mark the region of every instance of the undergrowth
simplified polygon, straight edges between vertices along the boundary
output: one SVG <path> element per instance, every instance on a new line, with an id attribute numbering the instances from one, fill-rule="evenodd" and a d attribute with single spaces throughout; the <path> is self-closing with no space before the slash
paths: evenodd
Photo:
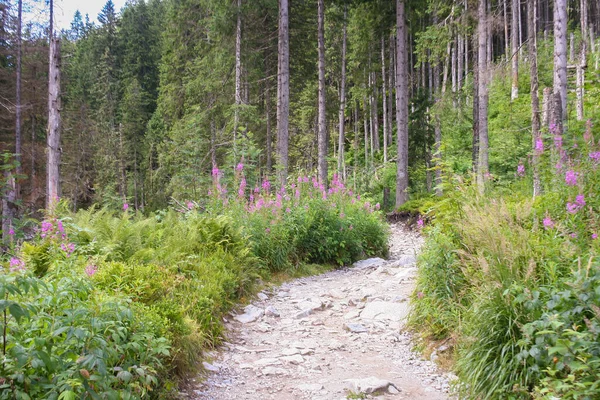
<path id="1" fill-rule="evenodd" d="M 131 212 L 126 204 L 120 212 L 104 208 L 92 208 L 71 213 L 65 203 L 58 203 L 37 229 L 34 239 L 13 248 L 11 257 L 2 263 L 3 273 L 0 277 L 1 312 L 5 314 L 5 357 L 0 369 L 0 398 L 38 398 L 61 399 L 88 398 L 164 398 L 175 395 L 178 381 L 196 372 L 205 351 L 218 345 L 223 337 L 223 317 L 237 304 L 252 296 L 258 279 L 279 281 L 287 277 L 316 273 L 366 257 L 387 254 L 387 232 L 378 208 L 349 191 L 336 177 L 327 191 L 315 180 L 303 177 L 286 189 L 273 190 L 267 180 L 248 194 L 241 166 L 230 180 L 239 186 L 234 196 L 227 196 L 222 172 L 214 170 L 214 186 L 209 196 L 196 201 L 174 202 L 174 207 L 148 215 Z"/>

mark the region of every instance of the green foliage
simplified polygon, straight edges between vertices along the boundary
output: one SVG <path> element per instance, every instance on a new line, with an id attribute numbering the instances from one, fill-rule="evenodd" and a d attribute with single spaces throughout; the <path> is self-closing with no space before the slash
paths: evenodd
<path id="1" fill-rule="evenodd" d="M 598 226 L 597 210 L 600 204 L 596 192 L 599 181 L 596 172 L 600 154 L 589 125 L 584 134 L 559 136 L 554 132 L 549 132 L 544 151 L 539 153 L 544 194 L 531 200 L 531 171 L 527 171 L 510 184 L 508 174 L 489 185 L 489 195 L 482 199 L 472 187 L 459 185 L 428 212 L 434 220 L 425 250 L 419 260 L 419 274 L 411 323 L 425 334 L 438 339 L 452 337 L 456 348 L 456 371 L 461 380 L 460 393 L 466 398 L 494 399 L 499 398 L 595 398 L 598 361 L 595 297 L 597 282 L 596 263 L 591 261 L 586 271 L 576 265 L 598 256 Z"/>
<path id="2" fill-rule="evenodd" d="M 17 273 L 0 276 L 0 312 L 4 313 L 5 334 L 3 338 L 4 357 L 0 369 L 0 373 L 3 377 L 0 387 L 0 398 L 28 399 L 33 398 L 57 399 L 90 397 L 131 399 L 149 397 L 156 389 L 170 350 L 169 341 L 154 334 L 130 308 L 126 299 L 99 292 L 84 278 L 72 276 L 48 282 Z"/>

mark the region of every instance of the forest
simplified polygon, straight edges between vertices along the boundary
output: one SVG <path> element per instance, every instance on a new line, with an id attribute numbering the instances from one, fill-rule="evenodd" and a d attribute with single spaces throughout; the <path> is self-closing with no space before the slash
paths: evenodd
<path id="1" fill-rule="evenodd" d="M 441 342 L 452 347 L 442 361 L 459 376 L 454 389 L 465 399 L 593 399 L 600 393 L 600 300 L 599 237 L 600 89 L 600 2 L 583 0 L 129 0 L 120 11 L 108 0 L 96 17 L 75 12 L 69 29 L 54 25 L 54 1 L 0 0 L 0 194 L 2 198 L 1 294 L 3 361 L 0 367 L 0 398 L 171 398 L 179 385 L 196 372 L 205 352 L 223 342 L 222 316 L 255 293 L 257 282 L 312 274 L 388 252 L 386 214 L 403 217 L 426 237 L 409 324 L 414 333 L 425 341 L 425 354 Z M 34 3 L 43 8 L 45 22 L 33 21 L 27 11 Z"/>

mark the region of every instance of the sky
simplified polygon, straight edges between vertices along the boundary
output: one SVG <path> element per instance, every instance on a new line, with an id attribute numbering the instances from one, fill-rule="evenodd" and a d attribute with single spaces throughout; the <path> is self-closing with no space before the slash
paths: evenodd
<path id="1" fill-rule="evenodd" d="M 55 0 L 55 22 L 58 29 L 64 29 L 69 28 L 75 12 L 79 10 L 84 18 L 86 14 L 89 14 L 90 20 L 97 23 L 97 16 L 105 4 L 107 0 Z M 126 0 L 113 0 L 114 5 L 117 12 L 124 6 Z"/>
<path id="2" fill-rule="evenodd" d="M 75 12 L 79 10 L 84 18 L 89 13 L 90 21 L 97 22 L 97 16 L 105 4 L 107 0 L 54 0 L 55 25 L 57 30 L 65 29 L 69 28 Z M 30 10 L 25 10 L 25 18 L 32 22 L 42 23 L 47 21 L 48 15 L 48 7 L 45 5 L 48 1 L 24 1 L 24 7 L 29 6 Z M 116 12 L 119 12 L 126 2 L 126 0 L 113 0 Z"/>

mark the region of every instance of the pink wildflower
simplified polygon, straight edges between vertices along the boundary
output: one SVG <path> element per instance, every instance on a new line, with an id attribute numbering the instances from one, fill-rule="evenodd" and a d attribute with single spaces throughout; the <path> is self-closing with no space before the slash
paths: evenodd
<path id="1" fill-rule="evenodd" d="M 545 229 L 549 229 L 553 228 L 555 224 L 549 216 L 546 216 L 543 220 L 543 225 Z"/>
<path id="2" fill-rule="evenodd" d="M 423 228 L 424 226 L 424 221 L 422 217 L 420 216 L 418 220 L 417 219 L 417 224 L 419 228 Z"/>
<path id="3" fill-rule="evenodd" d="M 593 152 L 589 153 L 589 158 L 595 162 L 597 163 L 600 162 L 600 151 L 595 151 L 597 152 Z"/>
<path id="4" fill-rule="evenodd" d="M 598 238 L 598 234 L 594 233 L 591 235 L 591 238 L 595 240 L 596 239 Z"/>
<path id="5" fill-rule="evenodd" d="M 266 178 L 264 182 L 263 180 L 262 187 L 263 189 L 268 192 L 271 186 L 270 182 L 269 182 Z"/>
<path id="6" fill-rule="evenodd" d="M 215 179 L 216 178 L 219 176 L 220 172 L 220 171 L 217 166 L 214 166 L 212 169 L 212 175 Z"/>
<path id="7" fill-rule="evenodd" d="M 537 138 L 535 142 L 535 149 L 537 152 L 542 153 L 544 150 L 544 144 L 542 139 L 541 138 Z"/>
<path id="8" fill-rule="evenodd" d="M 569 170 L 567 170 L 565 174 L 565 181 L 568 186 L 573 186 L 577 185 L 577 179 L 578 175 L 575 171 Z"/>
<path id="9" fill-rule="evenodd" d="M 12 257 L 9 263 L 9 267 L 11 272 L 16 272 L 25 270 L 25 265 L 24 261 L 23 261 L 18 258 Z"/>
<path id="10" fill-rule="evenodd" d="M 15 235 L 15 232 L 13 228 L 11 227 L 10 226 L 8 234 L 12 236 Z"/>
<path id="11" fill-rule="evenodd" d="M 85 273 L 90 277 L 91 277 L 96 274 L 97 270 L 98 272 L 98 268 L 97 266 L 93 264 L 89 264 L 85 269 Z"/>
<path id="12" fill-rule="evenodd" d="M 242 171 L 244 167 L 243 163 L 240 162 L 236 167 L 236 171 Z"/>
<path id="13" fill-rule="evenodd" d="M 129 207 L 128 203 L 124 203 L 123 206 L 123 210 L 126 211 L 127 211 Z"/>
<path id="14" fill-rule="evenodd" d="M 192 201 L 188 201 L 187 204 L 187 208 L 190 210 L 192 210 L 195 206 L 193 202 Z"/>
<path id="15" fill-rule="evenodd" d="M 520 178 L 521 177 L 525 176 L 525 166 L 523 164 L 519 164 L 517 168 L 517 174 Z"/>
<path id="16" fill-rule="evenodd" d="M 580 194 L 576 196 L 575 203 L 581 207 L 585 206 L 586 204 L 586 202 L 583 194 Z"/>
<path id="17" fill-rule="evenodd" d="M 568 213 L 572 214 L 576 214 L 577 212 L 581 207 L 577 204 L 575 203 L 567 202 L 566 208 Z"/>

